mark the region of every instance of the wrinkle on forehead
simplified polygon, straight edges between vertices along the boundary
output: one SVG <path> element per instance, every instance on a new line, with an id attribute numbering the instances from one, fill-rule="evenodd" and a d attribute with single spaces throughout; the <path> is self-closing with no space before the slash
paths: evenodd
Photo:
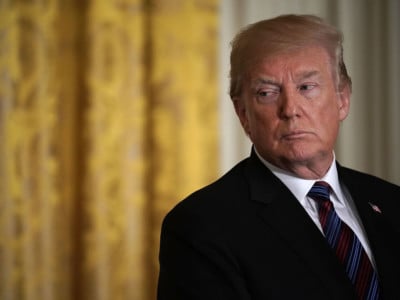
<path id="1" fill-rule="evenodd" d="M 319 79 L 321 74 L 322 73 L 318 70 L 307 70 L 303 71 L 300 71 L 296 72 L 293 76 L 294 81 L 300 81 L 312 79 Z M 273 75 L 272 77 L 261 75 L 253 80 L 252 81 L 252 85 L 264 84 L 271 85 L 281 85 L 280 80 L 276 79 Z"/>
<path id="2" fill-rule="evenodd" d="M 281 84 L 285 76 L 295 82 L 312 79 L 321 79 L 322 75 L 327 68 L 332 77 L 330 78 L 334 79 L 332 67 L 328 53 L 322 47 L 307 47 L 294 52 L 285 53 L 283 54 L 269 55 L 253 60 L 253 64 L 248 66 L 248 71 L 247 75 L 251 85 L 258 84 L 270 84 L 277 85 Z M 310 51 L 314 55 L 310 60 Z"/>

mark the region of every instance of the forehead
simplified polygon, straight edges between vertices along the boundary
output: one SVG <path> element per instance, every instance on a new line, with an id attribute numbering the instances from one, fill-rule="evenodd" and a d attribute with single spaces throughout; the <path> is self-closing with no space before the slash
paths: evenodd
<path id="1" fill-rule="evenodd" d="M 312 47 L 306 47 L 293 51 L 264 55 L 262 51 L 260 52 L 259 59 L 255 60 L 253 64 L 248 67 L 248 74 L 252 80 L 262 75 L 264 78 L 279 79 L 285 76 L 289 76 L 293 78 L 297 78 L 332 75 L 331 69 L 331 65 L 328 53 L 324 48 L 314 46 Z"/>

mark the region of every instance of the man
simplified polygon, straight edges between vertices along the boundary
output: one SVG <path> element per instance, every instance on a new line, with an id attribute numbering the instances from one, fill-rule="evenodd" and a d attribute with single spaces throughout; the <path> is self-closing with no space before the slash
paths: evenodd
<path id="1" fill-rule="evenodd" d="M 164 219 L 161 237 L 158 299 L 261 299 L 400 299 L 400 187 L 363 173 L 343 167 L 335 161 L 334 147 L 340 124 L 348 116 L 352 82 L 343 63 L 341 33 L 315 16 L 286 15 L 250 25 L 238 34 L 232 43 L 230 95 L 242 126 L 254 145 L 251 156 L 241 162 L 216 182 L 194 193 L 175 207 Z"/>

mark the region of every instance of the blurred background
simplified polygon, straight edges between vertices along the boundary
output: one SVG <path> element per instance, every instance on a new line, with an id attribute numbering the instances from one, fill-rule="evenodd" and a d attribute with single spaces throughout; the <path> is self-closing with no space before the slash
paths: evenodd
<path id="1" fill-rule="evenodd" d="M 250 144 L 240 128 L 228 96 L 229 42 L 243 25 L 284 13 L 309 13 L 321 16 L 344 31 L 345 60 L 353 80 L 353 93 L 350 116 L 343 124 L 336 151 L 337 158 L 341 163 L 400 184 L 400 1 L 391 0 L 160 0 L 0 0 L 0 299 L 64 300 L 155 299 L 158 267 L 158 247 L 161 222 L 166 213 L 181 199 L 196 189 L 211 182 L 249 154 Z"/>

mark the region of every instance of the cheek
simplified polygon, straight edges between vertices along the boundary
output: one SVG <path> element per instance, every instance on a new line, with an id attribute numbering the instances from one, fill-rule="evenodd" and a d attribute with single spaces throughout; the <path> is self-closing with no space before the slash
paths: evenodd
<path id="1" fill-rule="evenodd" d="M 262 112 L 254 110 L 252 110 L 250 115 L 249 116 L 249 121 L 250 125 L 253 130 L 263 127 L 264 127 L 265 121 L 265 116 Z"/>
<path id="2" fill-rule="evenodd" d="M 319 132 L 319 136 L 327 145 L 332 146 L 332 144 L 334 144 L 337 137 L 338 132 L 340 124 L 339 118 L 339 114 L 329 114 L 331 115 L 326 115 L 324 119 L 322 119 L 320 123 L 316 125 L 316 127 Z"/>
<path id="3" fill-rule="evenodd" d="M 272 138 L 274 134 L 275 129 L 278 125 L 277 122 L 274 122 L 275 119 L 271 117 L 271 113 L 267 111 L 263 110 L 264 111 L 255 111 L 249 118 L 249 126 L 253 136 L 255 138 L 267 140 Z"/>
<path id="4" fill-rule="evenodd" d="M 325 129 L 330 130 L 329 126 L 330 127 L 334 127 L 336 123 L 337 125 L 342 119 L 342 114 L 339 105 L 335 102 L 330 101 L 332 102 L 327 101 L 327 103 L 323 106 L 319 107 L 317 111 L 315 111 L 313 115 L 314 121 L 324 127 L 329 127 Z"/>

